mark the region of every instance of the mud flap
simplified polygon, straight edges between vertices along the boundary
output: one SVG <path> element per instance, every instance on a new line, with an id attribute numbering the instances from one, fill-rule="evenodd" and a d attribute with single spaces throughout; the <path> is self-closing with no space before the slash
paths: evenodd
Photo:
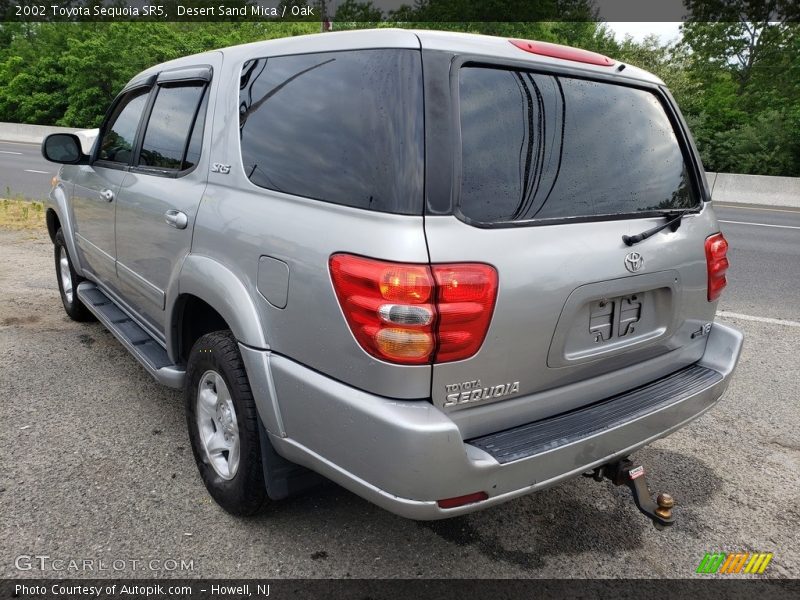
<path id="1" fill-rule="evenodd" d="M 259 435 L 265 484 L 268 497 L 272 500 L 281 500 L 294 496 L 319 485 L 327 481 L 324 477 L 306 468 L 289 461 L 276 452 L 269 439 L 269 435 L 259 418 Z"/>

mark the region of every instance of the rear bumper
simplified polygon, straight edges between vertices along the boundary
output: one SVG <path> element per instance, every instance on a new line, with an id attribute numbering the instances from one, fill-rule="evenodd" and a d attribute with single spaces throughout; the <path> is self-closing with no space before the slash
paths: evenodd
<path id="1" fill-rule="evenodd" d="M 641 389 L 597 404 L 604 412 L 602 427 L 574 427 L 566 433 L 564 422 L 553 424 L 555 417 L 516 429 L 511 441 L 513 453 L 496 452 L 498 444 L 508 443 L 508 432 L 493 440 L 491 435 L 466 443 L 455 424 L 441 411 L 426 401 L 397 401 L 366 394 L 310 370 L 281 356 L 271 355 L 257 363 L 254 350 L 246 349 L 245 362 L 268 368 L 269 389 L 278 401 L 259 402 L 260 409 L 270 406 L 279 414 L 261 417 L 265 423 L 274 422 L 278 427 L 269 427 L 274 448 L 287 459 L 313 469 L 355 493 L 396 514 L 422 520 L 445 518 L 483 509 L 541 489 L 631 453 L 641 447 L 684 426 L 714 405 L 726 390 L 740 354 L 743 338 L 740 332 L 716 323 L 711 331 L 703 358 L 687 372 L 649 385 L 658 392 L 651 401 L 642 398 Z M 487 492 L 489 499 L 453 509 L 441 509 L 435 500 L 461 496 L 480 491 Z M 597 413 L 571 416 L 573 424 L 596 422 Z M 523 439 L 528 435 L 538 435 L 538 442 Z M 692 385 L 685 384 L 691 375 Z"/>

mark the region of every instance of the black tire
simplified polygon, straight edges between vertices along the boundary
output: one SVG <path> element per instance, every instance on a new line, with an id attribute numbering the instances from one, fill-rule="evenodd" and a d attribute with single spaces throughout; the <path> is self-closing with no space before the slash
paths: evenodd
<path id="1" fill-rule="evenodd" d="M 267 498 L 262 464 L 257 411 L 237 342 L 230 331 L 224 330 L 203 335 L 192 347 L 188 361 L 186 377 L 185 398 L 187 423 L 193 452 L 201 477 L 209 493 L 222 508 L 233 515 L 246 516 L 254 514 L 260 510 Z M 212 464 L 202 439 L 201 426 L 198 422 L 198 412 L 202 413 L 202 407 L 198 409 L 201 382 L 210 383 L 204 378 L 210 370 L 222 377 L 230 395 L 238 428 L 239 452 L 238 466 L 229 480 L 222 476 Z M 223 431 L 222 421 L 213 424 L 214 431 Z"/>
<path id="2" fill-rule="evenodd" d="M 54 246 L 54 257 L 57 280 L 62 303 L 67 314 L 72 320 L 79 322 L 87 322 L 96 320 L 95 316 L 86 307 L 77 296 L 77 285 L 85 280 L 75 272 L 72 259 L 66 246 L 63 231 L 59 228 L 55 235 Z M 62 252 L 67 261 L 71 284 L 72 284 L 71 294 L 65 289 L 63 278 L 61 272 L 61 264 Z"/>

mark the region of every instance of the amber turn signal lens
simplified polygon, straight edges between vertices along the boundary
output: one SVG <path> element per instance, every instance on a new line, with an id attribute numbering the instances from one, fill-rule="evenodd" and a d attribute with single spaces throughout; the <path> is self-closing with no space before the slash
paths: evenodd
<path id="1" fill-rule="evenodd" d="M 343 253 L 331 256 L 329 266 L 334 289 L 346 320 L 355 338 L 364 350 L 377 358 L 399 364 L 427 364 L 467 359 L 480 349 L 489 327 L 497 294 L 497 272 L 492 266 L 478 263 L 460 263 L 431 265 L 387 262 Z"/>

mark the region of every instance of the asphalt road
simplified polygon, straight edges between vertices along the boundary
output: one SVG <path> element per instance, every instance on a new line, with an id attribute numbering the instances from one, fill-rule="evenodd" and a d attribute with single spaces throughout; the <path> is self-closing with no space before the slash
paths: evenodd
<path id="1" fill-rule="evenodd" d="M 40 200 L 46 197 L 50 187 L 50 179 L 58 172 L 58 165 L 45 161 L 41 154 L 39 144 L 19 143 L 0 141 L 0 197 L 12 197 L 21 196 L 29 199 Z"/>
<path id="2" fill-rule="evenodd" d="M 4 449 L 0 456 L 0 577 L 82 576 L 309 577 L 691 577 L 706 551 L 762 551 L 776 554 L 766 576 L 796 578 L 800 570 L 800 441 L 798 435 L 800 383 L 800 327 L 785 323 L 749 320 L 779 314 L 798 319 L 798 278 L 775 290 L 794 294 L 775 304 L 728 290 L 721 308 L 737 312 L 754 307 L 747 319 L 725 317 L 748 336 L 742 360 L 727 395 L 716 408 L 682 430 L 635 455 L 647 466 L 652 490 L 670 492 L 677 498 L 677 523 L 670 531 L 658 532 L 636 510 L 626 490 L 581 478 L 477 514 L 435 523 L 419 523 L 396 517 L 331 484 L 294 499 L 274 504 L 254 519 L 237 519 L 226 514 L 211 501 L 198 476 L 188 442 L 181 394 L 158 386 L 101 325 L 72 323 L 63 312 L 55 283 L 51 244 L 45 236 L 0 231 L 0 353 L 2 357 L 0 419 Z M 108 571 L 54 571 L 53 560 L 104 561 Z M 48 556 L 44 570 L 19 570 L 14 566 L 18 556 Z M 761 269 L 765 281 L 783 277 L 780 266 Z M 169 570 L 169 559 L 192 566 L 191 571 Z M 750 231 L 742 226 L 740 234 L 730 230 L 734 245 Z M 747 265 L 745 247 L 737 264 Z M 111 571 L 110 564 L 123 564 L 122 571 Z"/>
<path id="3" fill-rule="evenodd" d="M 720 222 L 720 227 L 730 244 L 729 257 L 731 265 L 729 273 L 729 284 L 723 296 L 721 308 L 728 311 L 763 317 L 800 321 L 800 210 L 792 210 L 763 207 L 744 208 L 727 205 L 716 205 L 715 211 Z"/>
<path id="4" fill-rule="evenodd" d="M 332 484 L 291 500 L 273 504 L 254 519 L 235 519 L 213 504 L 198 477 L 188 442 L 181 394 L 158 386 L 100 324 L 74 324 L 63 312 L 56 287 L 51 245 L 46 236 L 0 231 L 0 353 L 2 357 L 0 419 L 4 449 L 0 456 L 0 578 L 53 576 L 340 577 L 691 577 L 705 552 L 761 551 L 775 554 L 766 576 L 797 577 L 800 571 L 800 437 L 796 431 L 800 418 L 800 228 L 800 212 L 718 207 L 723 229 L 731 244 L 730 284 L 720 305 L 722 318 L 746 332 L 743 360 L 722 403 L 688 427 L 636 454 L 647 467 L 652 490 L 670 492 L 677 498 L 677 523 L 670 531 L 658 532 L 635 510 L 627 490 L 581 478 L 477 514 L 435 523 L 417 523 L 393 516 Z M 122 571 L 61 571 L 17 570 L 15 560 L 25 554 L 66 560 L 125 561 Z M 14 170 L 2 154 L 0 177 L 27 164 L 19 157 Z M 191 571 L 171 570 L 170 560 L 192 564 Z M 151 572 L 147 561 L 158 560 Z"/>

